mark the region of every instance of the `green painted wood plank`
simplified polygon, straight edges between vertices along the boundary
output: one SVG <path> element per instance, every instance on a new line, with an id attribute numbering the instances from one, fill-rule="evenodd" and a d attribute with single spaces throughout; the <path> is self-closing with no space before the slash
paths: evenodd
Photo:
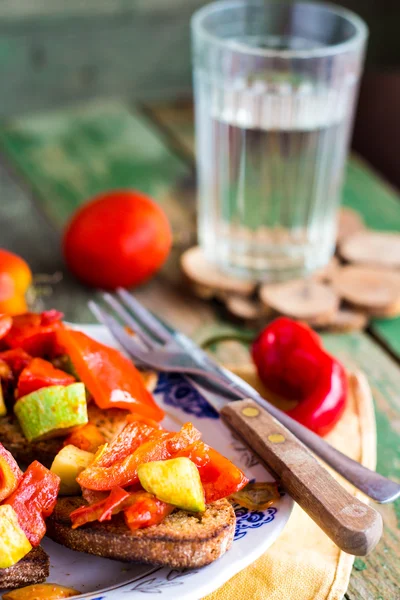
<path id="1" fill-rule="evenodd" d="M 359 157 L 352 156 L 348 162 L 345 179 L 343 193 L 343 204 L 356 210 L 362 215 L 368 227 L 373 229 L 384 230 L 400 231 L 400 195 L 384 181 L 383 178 L 373 171 L 371 167 Z"/>
<path id="2" fill-rule="evenodd" d="M 74 210 L 86 200 L 107 189 L 135 188 L 149 194 L 164 206 L 174 228 L 178 232 L 186 223 L 176 197 L 172 192 L 189 174 L 188 166 L 166 147 L 159 134 L 143 116 L 128 110 L 125 105 L 118 103 L 92 103 L 81 108 L 60 111 L 12 120 L 3 125 L 0 130 L 0 145 L 20 171 L 33 190 L 45 214 L 57 228 L 61 229 Z"/>
<path id="3" fill-rule="evenodd" d="M 361 159 L 353 157 L 348 163 L 343 195 L 343 204 L 357 210 L 363 217 L 368 227 L 379 230 L 400 231 L 400 195 L 391 187 Z M 400 359 L 400 318 L 393 319 L 375 319 L 370 323 L 370 328 L 374 335 L 382 341 L 389 349 L 393 353 Z"/>
<path id="4" fill-rule="evenodd" d="M 373 393 L 376 413 L 377 431 L 377 471 L 390 478 L 400 481 L 400 448 L 399 439 L 400 405 L 400 372 L 397 362 L 393 361 L 372 339 L 364 334 L 349 334 L 345 335 L 323 335 L 324 342 L 329 351 L 336 355 L 350 368 L 360 368 L 367 374 Z M 384 534 L 380 543 L 371 555 L 364 559 L 367 568 L 362 571 L 353 570 L 348 592 L 349 599 L 354 600 L 400 598 L 400 582 L 398 578 L 400 537 L 400 499 L 391 505 L 376 505 L 384 519 Z"/>
<path id="5" fill-rule="evenodd" d="M 58 227 L 62 227 L 71 212 L 86 199 L 103 190 L 118 187 L 135 187 L 151 195 L 164 205 L 173 225 L 176 236 L 187 242 L 194 237 L 195 228 L 194 219 L 193 188 L 190 192 L 184 184 L 191 171 L 166 144 L 162 136 L 167 132 L 182 155 L 190 162 L 193 158 L 193 127 L 191 106 L 187 103 L 148 105 L 146 111 L 151 120 L 136 112 L 130 112 L 126 105 L 121 103 L 91 103 L 83 107 L 11 120 L 0 129 L 0 144 L 20 169 L 32 187 L 45 212 Z M 344 204 L 358 210 L 363 216 L 368 226 L 379 229 L 400 230 L 400 207 L 398 195 L 360 160 L 353 157 L 348 162 L 343 193 Z M 375 320 L 370 329 L 395 353 L 400 357 L 400 318 L 388 321 Z"/>

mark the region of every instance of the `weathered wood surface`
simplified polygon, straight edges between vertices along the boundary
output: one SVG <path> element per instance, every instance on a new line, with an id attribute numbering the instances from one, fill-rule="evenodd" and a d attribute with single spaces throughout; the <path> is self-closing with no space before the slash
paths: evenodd
<path id="1" fill-rule="evenodd" d="M 52 273 L 63 267 L 58 243 L 60 229 L 71 211 L 88 196 L 107 187 L 135 185 L 152 194 L 163 203 L 173 222 L 176 246 L 167 264 L 154 280 L 137 291 L 138 298 L 156 312 L 197 339 L 205 340 L 225 332 L 246 333 L 226 321 L 217 305 L 194 299 L 183 282 L 178 267 L 178 257 L 182 248 L 190 244 L 194 228 L 193 165 L 190 107 L 181 107 L 178 116 L 165 107 L 162 127 L 157 128 L 157 111 L 148 109 L 130 114 L 124 105 L 92 105 L 94 106 L 10 121 L 1 128 L 1 146 L 5 155 L 2 163 L 11 164 L 13 178 L 3 165 L 0 170 L 2 197 L 0 204 L 0 244 L 20 253 L 30 261 L 36 272 Z M 400 368 L 365 334 L 323 336 L 328 348 L 346 362 L 349 367 L 359 366 L 367 373 L 373 388 L 377 411 L 378 437 L 378 470 L 391 477 L 400 478 L 399 424 L 400 420 Z M 379 507 L 385 519 L 385 534 L 376 551 L 365 560 L 356 562 L 347 596 L 349 600 L 389 599 L 400 598 L 399 572 L 400 560 L 400 504 Z M 381 228 L 395 228 L 399 210 L 395 196 L 357 162 L 349 166 L 345 195 L 346 204 L 362 209 L 368 224 L 378 223 Z M 80 285 L 64 272 L 64 279 L 53 287 L 53 295 L 42 299 L 45 306 L 56 306 L 65 312 L 67 318 L 79 322 L 94 321 L 85 304 L 94 292 Z M 244 344 L 230 341 L 214 345 L 218 358 L 225 363 L 248 361 L 248 352 Z M 167 123 L 174 123 L 172 137 Z M 185 133 L 181 138 L 179 121 Z M 33 203 L 29 190 L 34 191 Z"/>
<path id="2" fill-rule="evenodd" d="M 84 107 L 13 119 L 0 128 L 0 143 L 4 151 L 21 171 L 37 197 L 46 215 L 57 227 L 61 228 L 75 208 L 88 198 L 103 190 L 115 187 L 135 187 L 153 196 L 164 206 L 173 226 L 176 245 L 185 247 L 195 240 L 195 215 L 193 165 L 194 160 L 193 110 L 191 102 L 178 102 L 174 104 L 148 105 L 130 111 L 127 105 L 119 102 L 89 103 Z M 358 158 L 353 157 L 348 163 L 343 194 L 343 204 L 360 212 L 368 226 L 376 229 L 400 231 L 400 207 L 398 195 Z M 387 320 L 373 320 L 370 330 L 400 357 L 400 318 Z"/>
<path id="3" fill-rule="evenodd" d="M 3 83 L 0 105 L 0 115 L 6 116 L 58 106 L 98 97 L 141 99 L 175 96 L 190 91 L 191 83 L 190 38 L 190 16 L 205 0 L 80 0 L 66 1 L 60 0 L 1 0 L 0 5 L 0 78 Z"/>

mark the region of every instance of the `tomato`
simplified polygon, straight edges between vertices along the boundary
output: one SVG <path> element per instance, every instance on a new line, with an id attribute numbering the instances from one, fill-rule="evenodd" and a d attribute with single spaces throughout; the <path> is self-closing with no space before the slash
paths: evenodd
<path id="1" fill-rule="evenodd" d="M 128 190 L 109 191 L 88 202 L 75 213 L 65 231 L 63 241 L 63 249 L 66 262 L 70 270 L 75 276 L 88 285 L 101 288 L 114 289 L 118 287 L 129 287 L 139 285 L 148 279 L 162 266 L 168 255 L 172 242 L 172 235 L 168 220 L 162 209 L 148 197 L 138 191 Z"/>
<path id="2" fill-rule="evenodd" d="M 0 249 L 0 312 L 12 315 L 23 313 L 27 311 L 27 306 L 24 295 L 32 282 L 32 273 L 27 263 L 22 258 L 15 254 L 4 249 Z"/>

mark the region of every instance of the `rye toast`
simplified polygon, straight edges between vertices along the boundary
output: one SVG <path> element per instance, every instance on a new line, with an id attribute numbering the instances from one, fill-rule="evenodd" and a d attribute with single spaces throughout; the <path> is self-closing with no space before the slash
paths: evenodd
<path id="1" fill-rule="evenodd" d="M 0 569 L 0 589 L 11 588 L 16 588 L 28 585 L 42 583 L 49 575 L 49 557 L 42 548 L 38 547 L 33 549 L 21 560 L 16 564 L 11 567 L 4 569 Z"/>
<path id="2" fill-rule="evenodd" d="M 192 568 L 207 565 L 221 556 L 229 549 L 232 543 L 235 529 L 235 513 L 228 500 L 223 499 L 207 505 L 205 513 L 197 514 L 177 510 L 167 516 L 161 524 L 131 532 L 125 524 L 122 515 L 117 515 L 109 522 L 94 522 L 74 530 L 71 528 L 70 513 L 85 503 L 81 497 L 65 497 L 58 500 L 55 510 L 47 522 L 47 535 L 53 540 L 74 550 L 123 561 L 144 563 L 179 568 Z"/>

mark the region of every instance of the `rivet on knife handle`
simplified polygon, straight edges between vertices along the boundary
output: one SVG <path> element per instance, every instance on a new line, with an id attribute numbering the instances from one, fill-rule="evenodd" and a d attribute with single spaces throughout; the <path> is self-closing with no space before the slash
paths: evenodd
<path id="1" fill-rule="evenodd" d="M 371 551 L 379 541 L 382 533 L 382 518 L 378 512 L 359 500 L 342 487 L 312 455 L 304 445 L 270 415 L 250 399 L 228 403 L 221 411 L 221 415 L 227 423 L 265 463 L 280 480 L 283 486 L 293 498 L 341 549 L 350 554 L 362 556 Z"/>

